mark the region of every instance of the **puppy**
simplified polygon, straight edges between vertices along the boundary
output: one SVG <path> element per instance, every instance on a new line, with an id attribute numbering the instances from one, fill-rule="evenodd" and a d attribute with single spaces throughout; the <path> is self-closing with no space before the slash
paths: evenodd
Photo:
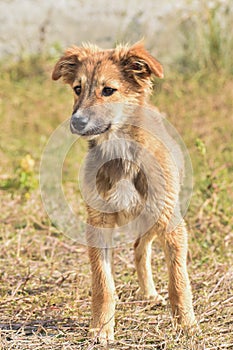
<path id="1" fill-rule="evenodd" d="M 86 161 L 83 193 L 87 204 L 88 219 L 87 224 L 87 241 L 92 273 L 92 331 L 102 345 L 114 340 L 114 319 L 116 298 L 113 274 L 113 248 L 116 243 L 118 228 L 126 233 L 126 239 L 130 238 L 130 233 L 138 234 L 134 246 L 136 267 L 141 294 L 146 298 L 163 303 L 163 299 L 157 292 L 154 285 L 151 266 L 151 246 L 154 239 L 158 239 L 165 253 L 169 277 L 169 296 L 173 315 L 176 321 L 185 327 L 191 328 L 196 322 L 193 310 L 191 289 L 186 267 L 187 245 L 187 235 L 186 228 L 179 209 L 179 194 L 182 178 L 182 157 L 178 157 L 181 161 L 177 161 L 178 148 L 166 132 L 163 125 L 161 116 L 148 104 L 148 98 L 151 92 L 153 76 L 163 78 L 163 69 L 160 63 L 145 50 L 144 45 L 140 42 L 130 47 L 120 46 L 110 50 L 102 50 L 92 45 L 69 48 L 54 67 L 52 77 L 55 81 L 62 77 L 65 83 L 70 85 L 74 94 L 74 105 L 70 125 L 71 131 L 89 140 L 89 153 Z"/>

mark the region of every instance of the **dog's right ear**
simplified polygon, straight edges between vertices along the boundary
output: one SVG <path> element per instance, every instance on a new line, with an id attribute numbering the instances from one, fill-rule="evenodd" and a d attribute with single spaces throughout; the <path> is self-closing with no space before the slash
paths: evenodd
<path id="1" fill-rule="evenodd" d="M 100 50 L 97 46 L 86 43 L 85 45 L 85 43 L 80 47 L 74 46 L 66 50 L 65 53 L 60 59 L 55 66 L 52 74 L 52 78 L 53 80 L 57 80 L 62 77 L 64 82 L 70 84 L 72 84 L 75 78 L 75 75 L 78 68 L 81 64 L 83 60 L 87 58 L 88 56 L 100 51 Z"/>
<path id="2" fill-rule="evenodd" d="M 52 73 L 52 78 L 53 80 L 57 80 L 61 78 L 62 77 L 64 82 L 70 84 L 74 81 L 75 75 L 75 74 L 80 63 L 81 63 L 82 55 L 83 48 L 80 48 L 75 46 L 71 48 L 70 48 L 65 51 L 65 53 L 56 64 Z"/>
<path id="3" fill-rule="evenodd" d="M 68 57 L 64 56 L 60 58 L 60 59 L 56 64 L 52 73 L 52 78 L 53 80 L 57 80 L 63 77 L 64 82 L 67 83 L 71 83 L 73 80 L 74 74 L 76 70 L 77 64 L 77 60 L 75 56 L 72 56 Z"/>
<path id="4" fill-rule="evenodd" d="M 80 62 L 78 56 L 79 58 L 80 49 L 77 47 L 73 47 L 71 48 L 66 50 L 65 53 L 56 64 L 52 73 L 52 78 L 53 80 L 57 80 L 61 78 L 62 77 L 64 82 L 70 84 L 74 81 L 75 73 L 77 69 Z"/>

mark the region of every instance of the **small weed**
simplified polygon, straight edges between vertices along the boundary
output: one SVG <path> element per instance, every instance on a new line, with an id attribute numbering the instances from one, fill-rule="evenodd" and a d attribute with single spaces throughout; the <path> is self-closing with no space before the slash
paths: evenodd
<path id="1" fill-rule="evenodd" d="M 38 187 L 38 182 L 35 171 L 34 167 L 35 165 L 35 160 L 30 156 L 32 155 L 28 154 L 23 158 L 22 158 L 19 165 L 16 169 L 15 172 L 15 176 L 0 180 L 0 189 L 9 190 L 13 191 L 13 192 L 18 190 L 21 194 L 23 198 L 28 199 L 30 198 L 30 193 Z"/>

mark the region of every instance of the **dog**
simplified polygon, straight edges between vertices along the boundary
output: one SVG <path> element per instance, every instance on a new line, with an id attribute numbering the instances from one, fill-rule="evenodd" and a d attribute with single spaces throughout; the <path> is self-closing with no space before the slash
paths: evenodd
<path id="1" fill-rule="evenodd" d="M 163 303 L 164 299 L 157 292 L 154 285 L 151 266 L 151 245 L 155 238 L 160 242 L 165 254 L 169 278 L 168 292 L 173 315 L 176 322 L 189 329 L 196 324 L 193 308 L 191 288 L 186 266 L 187 246 L 187 233 L 185 223 L 180 213 L 178 200 L 182 175 L 180 170 L 174 163 L 174 151 L 177 147 L 165 133 L 161 116 L 148 102 L 152 89 L 153 77 L 163 78 L 163 67 L 145 48 L 141 41 L 131 46 L 120 45 L 113 49 L 103 50 L 94 45 L 86 44 L 80 47 L 73 46 L 65 51 L 65 53 L 55 65 L 52 75 L 53 81 L 62 78 L 64 82 L 70 85 L 74 94 L 74 103 L 70 126 L 71 132 L 87 139 L 89 144 L 89 151 L 85 167 L 84 190 L 88 216 L 86 234 L 92 274 L 92 322 L 91 329 L 95 337 L 102 345 L 114 341 L 114 319 L 116 299 L 113 262 L 114 235 L 117 228 L 139 231 L 134 244 L 135 262 L 142 298 L 150 299 L 157 303 Z"/>

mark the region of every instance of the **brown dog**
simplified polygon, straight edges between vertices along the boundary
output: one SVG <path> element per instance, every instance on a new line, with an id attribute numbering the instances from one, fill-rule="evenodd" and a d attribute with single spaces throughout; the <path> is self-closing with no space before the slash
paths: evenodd
<path id="1" fill-rule="evenodd" d="M 152 76 L 163 77 L 163 69 L 160 63 L 147 52 L 142 43 L 137 43 L 131 47 L 121 46 L 111 50 L 103 50 L 91 45 L 69 48 L 56 64 L 52 76 L 55 81 L 61 78 L 72 87 L 74 94 L 74 107 L 70 125 L 72 132 L 88 138 L 89 142 L 89 155 L 86 163 L 84 184 L 88 215 L 87 236 L 92 273 L 92 327 L 96 337 L 103 344 L 114 339 L 114 315 L 116 302 L 112 259 L 114 232 L 116 226 L 139 231 L 134 247 L 136 268 L 141 292 L 145 298 L 149 298 L 159 302 L 164 302 L 157 292 L 154 286 L 151 267 L 151 245 L 154 239 L 158 238 L 164 250 L 169 274 L 169 296 L 173 314 L 176 320 L 185 327 L 189 328 L 195 324 L 195 318 L 193 310 L 191 289 L 186 266 L 187 244 L 187 232 L 179 210 L 178 197 L 180 189 L 180 172 L 173 160 L 175 145 L 165 136 L 160 117 L 149 106 L 147 101 L 152 87 Z"/>

